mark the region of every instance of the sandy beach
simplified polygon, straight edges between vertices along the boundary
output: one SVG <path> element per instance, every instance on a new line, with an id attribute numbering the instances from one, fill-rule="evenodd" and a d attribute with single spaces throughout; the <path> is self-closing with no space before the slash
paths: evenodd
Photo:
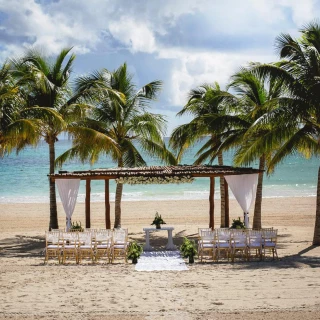
<path id="1" fill-rule="evenodd" d="M 320 319 L 320 247 L 313 247 L 312 242 L 315 214 L 315 197 L 304 198 L 275 198 L 263 199 L 263 227 L 273 227 L 278 229 L 278 261 L 266 260 L 267 261 L 200 263 L 197 259 L 195 265 L 188 265 L 189 271 L 180 271 L 137 272 L 131 263 L 126 264 L 121 260 L 117 260 L 113 265 L 103 262 L 93 265 L 87 260 L 78 265 L 71 261 L 64 265 L 58 265 L 57 261 L 51 260 L 47 266 L 43 264 L 44 235 L 49 223 L 49 204 L 0 204 L 0 319 L 118 319 L 292 319 Z M 180 244 L 183 236 L 196 238 L 198 227 L 206 227 L 208 223 L 208 202 L 202 200 L 184 201 L 122 202 L 122 227 L 129 229 L 129 238 L 144 243 L 143 227 L 149 226 L 157 210 L 168 224 L 174 227 L 174 243 Z M 92 203 L 91 223 L 93 228 L 104 228 L 104 203 Z M 159 248 L 166 244 L 166 233 L 160 232 L 151 236 L 151 244 Z M 230 220 L 242 216 L 241 209 L 235 201 L 230 201 Z M 72 220 L 85 222 L 83 203 L 78 203 Z M 220 227 L 220 212 L 219 201 L 215 202 L 215 226 Z M 65 218 L 61 203 L 58 207 L 60 227 L 64 227 Z M 113 214 L 114 206 L 113 202 L 111 208 Z"/>

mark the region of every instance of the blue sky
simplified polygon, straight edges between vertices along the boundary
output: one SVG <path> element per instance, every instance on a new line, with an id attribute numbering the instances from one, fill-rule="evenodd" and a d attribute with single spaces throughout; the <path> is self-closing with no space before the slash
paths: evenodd
<path id="1" fill-rule="evenodd" d="M 233 73 L 250 61 L 269 62 L 277 60 L 277 56 L 274 46 L 274 39 L 281 33 L 288 33 L 297 37 L 299 28 L 320 16 L 320 1 L 315 0 L 160 0 L 14 0 L 0 0 L 0 59 L 2 63 L 6 58 L 22 54 L 27 47 L 34 46 L 44 48 L 49 55 L 57 54 L 61 48 L 73 46 L 73 51 L 77 56 L 74 69 L 74 76 L 80 75 L 104 68 L 113 70 L 123 63 L 127 63 L 138 87 L 159 78 L 164 84 L 159 100 L 152 105 L 152 112 L 164 114 L 168 121 L 168 135 L 175 126 L 190 120 L 188 117 L 176 118 L 176 114 L 186 102 L 189 90 L 202 84 L 218 81 L 223 88 Z"/>

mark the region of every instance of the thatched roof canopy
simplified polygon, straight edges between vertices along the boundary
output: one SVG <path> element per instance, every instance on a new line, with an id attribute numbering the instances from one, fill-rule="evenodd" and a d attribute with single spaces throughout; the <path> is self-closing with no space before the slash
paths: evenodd
<path id="1" fill-rule="evenodd" d="M 151 166 L 147 167 L 125 168 L 97 169 L 82 171 L 75 171 L 71 172 L 65 171 L 60 171 L 57 173 L 49 175 L 50 178 L 55 179 L 75 179 L 88 180 L 86 179 L 94 180 L 117 179 L 125 177 L 183 177 L 187 176 L 192 177 L 217 177 L 229 175 L 250 174 L 262 172 L 260 170 L 247 167 L 218 166 L 202 165 L 178 165 L 176 166 Z"/>

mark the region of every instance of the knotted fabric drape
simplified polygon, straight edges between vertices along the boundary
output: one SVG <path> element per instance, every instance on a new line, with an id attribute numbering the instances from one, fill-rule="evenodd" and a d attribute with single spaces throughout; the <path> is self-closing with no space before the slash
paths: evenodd
<path id="1" fill-rule="evenodd" d="M 80 179 L 57 179 L 56 182 L 63 207 L 65 211 L 66 215 L 66 228 L 67 232 L 70 229 L 71 225 L 71 219 L 75 206 L 77 198 L 80 183 Z"/>
<path id="2" fill-rule="evenodd" d="M 231 190 L 242 209 L 244 213 L 244 221 L 247 228 L 249 227 L 249 210 L 252 203 L 255 198 L 258 180 L 258 174 L 246 174 L 242 175 L 234 175 L 224 176 Z"/>

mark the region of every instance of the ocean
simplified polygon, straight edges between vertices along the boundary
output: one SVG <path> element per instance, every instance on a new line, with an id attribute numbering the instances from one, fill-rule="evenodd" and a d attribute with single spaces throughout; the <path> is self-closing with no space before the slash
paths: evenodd
<path id="1" fill-rule="evenodd" d="M 13 153 L 0 159 L 0 203 L 42 203 L 49 202 L 49 185 L 47 175 L 49 171 L 49 154 L 48 145 L 42 140 L 36 148 L 28 147 L 17 155 Z M 276 168 L 274 174 L 264 177 L 263 197 L 307 197 L 316 195 L 317 174 L 320 160 L 316 158 L 306 159 L 299 155 L 292 155 Z M 166 200 L 185 200 L 208 199 L 209 193 L 209 178 L 198 178 L 192 183 L 183 184 L 151 185 L 124 185 L 123 201 Z M 101 156 L 99 160 L 92 166 L 88 163 L 83 164 L 78 161 L 71 161 L 56 170 L 87 170 L 95 168 L 112 168 L 116 166 L 107 156 Z M 91 186 L 92 202 L 104 202 L 104 181 L 92 181 Z M 180 163 L 185 164 L 193 164 L 194 156 L 200 146 L 200 142 L 187 152 Z M 70 140 L 61 140 L 56 143 L 56 157 L 72 146 Z M 78 202 L 84 202 L 85 194 L 85 182 L 81 180 L 78 198 Z M 158 159 L 146 156 L 144 157 L 148 165 L 160 165 Z M 232 165 L 232 152 L 224 153 L 224 161 L 226 165 Z M 115 185 L 113 179 L 110 183 L 110 199 L 114 201 Z M 215 198 L 221 198 L 218 186 L 218 178 L 216 180 Z M 253 163 L 251 167 L 257 168 L 259 163 Z"/>

